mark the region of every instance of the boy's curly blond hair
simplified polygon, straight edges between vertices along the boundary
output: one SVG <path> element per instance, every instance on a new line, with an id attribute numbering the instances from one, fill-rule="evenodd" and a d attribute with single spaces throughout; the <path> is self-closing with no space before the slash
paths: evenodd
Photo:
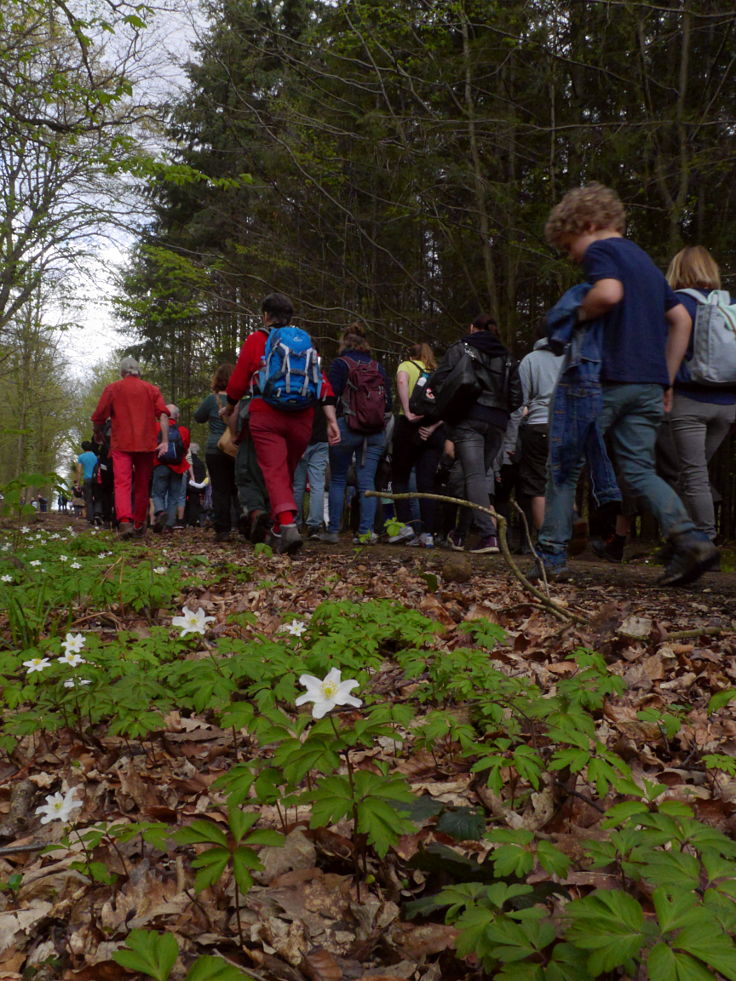
<path id="1" fill-rule="evenodd" d="M 545 237 L 551 245 L 559 247 L 563 238 L 572 235 L 579 235 L 592 226 L 595 230 L 609 228 L 622 234 L 625 232 L 625 208 L 617 193 L 613 190 L 597 182 L 593 182 L 584 186 L 570 190 L 552 210 L 545 227 Z"/>

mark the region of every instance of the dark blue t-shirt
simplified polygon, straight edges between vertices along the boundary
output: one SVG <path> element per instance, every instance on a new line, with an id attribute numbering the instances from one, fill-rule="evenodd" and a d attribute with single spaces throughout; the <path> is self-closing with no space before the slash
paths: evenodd
<path id="1" fill-rule="evenodd" d="M 593 242 L 585 252 L 582 263 L 586 278 L 592 285 L 603 279 L 614 279 L 622 282 L 623 299 L 602 318 L 605 325 L 601 378 L 603 382 L 626 383 L 655 383 L 670 386 L 665 357 L 665 350 L 668 328 L 664 313 L 680 302 L 659 270 L 645 252 L 633 242 L 625 238 L 613 237 Z"/>

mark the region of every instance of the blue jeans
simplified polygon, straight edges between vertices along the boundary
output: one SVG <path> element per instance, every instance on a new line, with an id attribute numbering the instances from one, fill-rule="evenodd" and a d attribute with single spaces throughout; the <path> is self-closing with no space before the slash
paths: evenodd
<path id="1" fill-rule="evenodd" d="M 167 527 L 173 527 L 176 520 L 176 512 L 184 476 L 185 475 L 173 472 L 167 465 L 157 465 L 154 469 L 153 473 L 151 494 L 153 501 L 155 515 L 162 511 L 167 511 Z"/>
<path id="2" fill-rule="evenodd" d="M 341 527 L 348 470 L 354 455 L 360 513 L 358 535 L 373 531 L 377 499 L 372 497 L 365 497 L 365 490 L 375 490 L 375 477 L 378 465 L 385 447 L 385 434 L 382 432 L 366 436 L 354 432 L 349 429 L 343 417 L 338 422 L 342 442 L 329 448 L 330 469 L 329 512 L 329 532 L 339 532 Z"/>
<path id="3" fill-rule="evenodd" d="M 295 501 L 297 506 L 297 522 L 301 521 L 303 500 L 308 479 L 310 487 L 310 501 L 309 512 L 306 523 L 310 530 L 320 530 L 323 522 L 325 477 L 328 459 L 328 442 L 318 442 L 308 446 L 295 471 L 293 484 Z"/>
<path id="4" fill-rule="evenodd" d="M 633 494 L 642 498 L 659 523 L 662 536 L 666 538 L 694 530 L 694 526 L 677 494 L 655 471 L 654 450 L 658 428 L 664 416 L 662 386 L 657 384 L 619 384 L 604 385 L 603 408 L 600 418 L 601 434 L 609 431 L 621 475 Z M 546 566 L 552 569 L 565 566 L 567 545 L 572 535 L 572 518 L 576 485 L 583 463 L 582 456 L 576 467 L 572 469 L 563 483 L 557 485 L 548 477 L 546 491 L 546 505 L 544 522 L 538 536 L 538 549 Z"/>

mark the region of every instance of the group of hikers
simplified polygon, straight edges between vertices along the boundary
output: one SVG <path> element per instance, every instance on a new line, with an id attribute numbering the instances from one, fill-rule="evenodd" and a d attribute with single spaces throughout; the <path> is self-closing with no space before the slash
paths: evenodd
<path id="1" fill-rule="evenodd" d="M 536 536 L 536 576 L 565 579 L 578 479 L 585 465 L 597 506 L 609 529 L 596 548 L 604 558 L 620 562 L 632 515 L 644 507 L 656 517 L 666 548 L 663 584 L 686 584 L 717 564 L 716 529 L 708 463 L 736 416 L 736 374 L 730 366 L 736 321 L 714 260 L 703 246 L 686 247 L 673 259 L 665 277 L 643 250 L 625 237 L 625 210 L 616 192 L 597 183 L 569 191 L 551 213 L 545 229 L 548 241 L 582 267 L 586 281 L 567 292 L 550 312 L 533 350 L 518 365 L 502 342 L 495 318 L 481 313 L 438 362 L 430 345 L 421 341 L 409 346 L 393 378 L 373 354 L 362 324 L 352 323 L 339 336 L 337 354 L 325 372 L 310 334 L 292 324 L 293 306 L 284 293 L 270 293 L 261 304 L 261 325 L 246 338 L 235 364 L 220 364 L 193 419 L 208 426 L 203 472 L 188 483 L 196 493 L 209 481 L 214 539 L 226 542 L 235 528 L 253 543 L 268 541 L 277 553 L 295 555 L 305 540 L 336 545 L 346 522 L 359 544 L 375 544 L 383 534 L 389 493 L 392 504 L 386 539 L 389 543 L 490 553 L 500 550 L 490 504 L 502 508 L 512 489 L 525 507 Z M 177 406 L 165 403 L 157 387 L 141 379 L 139 363 L 127 356 L 120 365 L 121 378 L 104 389 L 92 418 L 96 433 L 78 459 L 85 490 L 99 476 L 99 447 L 106 444 L 119 532 L 125 538 L 172 530 L 181 521 L 192 460 L 189 429 L 179 424 Z M 480 506 L 455 508 L 426 495 L 439 493 Z"/>

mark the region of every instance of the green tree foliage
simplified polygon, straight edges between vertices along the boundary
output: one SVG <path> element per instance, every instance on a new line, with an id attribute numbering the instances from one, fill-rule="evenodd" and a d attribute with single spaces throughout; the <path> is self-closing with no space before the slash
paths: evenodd
<path id="1" fill-rule="evenodd" d="M 302 320 L 329 356 L 337 329 L 358 316 L 367 322 L 376 351 L 390 355 L 422 335 L 443 346 L 482 308 L 497 313 L 505 338 L 523 354 L 536 321 L 576 273 L 545 245 L 542 231 L 548 210 L 568 187 L 594 178 L 616 186 L 630 209 L 632 234 L 662 265 L 685 240 L 709 245 L 727 270 L 734 263 L 731 243 L 735 14 L 718 0 L 686 0 L 676 5 L 629 1 L 580 3 L 557 0 L 340 0 L 213 0 L 207 9 L 209 27 L 198 46 L 187 89 L 167 121 L 176 163 L 210 179 L 187 181 L 161 174 L 148 187 L 156 215 L 128 271 L 120 313 L 138 332 L 141 351 L 157 359 L 171 389 L 188 393 L 194 377 L 201 386 L 212 363 L 233 353 L 255 321 L 261 295 L 276 287 L 292 295 Z"/>

